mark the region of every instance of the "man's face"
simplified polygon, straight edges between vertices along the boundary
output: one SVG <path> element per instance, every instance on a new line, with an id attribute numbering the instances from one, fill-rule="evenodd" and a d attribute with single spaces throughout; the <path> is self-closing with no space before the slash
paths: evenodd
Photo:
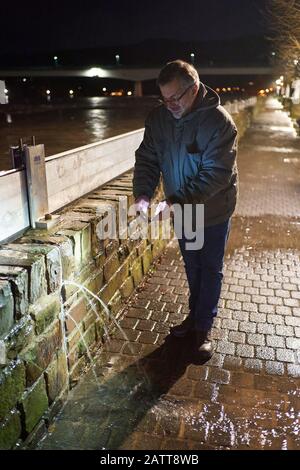
<path id="1" fill-rule="evenodd" d="M 191 109 L 197 93 L 197 85 L 195 84 L 189 85 L 180 83 L 182 82 L 176 78 L 164 85 L 160 85 L 160 89 L 163 101 L 165 105 L 172 114 L 175 119 L 179 119 L 190 111 Z"/>

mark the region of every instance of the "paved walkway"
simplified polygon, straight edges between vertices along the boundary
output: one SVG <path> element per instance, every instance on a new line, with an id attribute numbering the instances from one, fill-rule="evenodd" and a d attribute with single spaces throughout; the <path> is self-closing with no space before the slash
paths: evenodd
<path id="1" fill-rule="evenodd" d="M 73 390 L 63 411 L 51 428 L 51 434 L 39 445 L 44 449 L 177 449 L 300 449 L 300 212 L 300 140 L 296 136 L 290 120 L 274 101 L 270 100 L 266 109 L 257 117 L 241 143 L 239 154 L 240 184 L 240 201 L 235 215 L 225 265 L 225 274 L 219 312 L 213 330 L 216 352 L 209 362 L 200 365 L 193 353 L 190 342 L 184 339 L 173 339 L 168 336 L 169 325 L 181 322 L 187 312 L 188 287 L 176 240 L 171 242 L 166 252 L 133 298 L 121 323 L 130 340 L 126 342 L 118 332 L 97 361 L 98 386 L 91 370 Z"/>

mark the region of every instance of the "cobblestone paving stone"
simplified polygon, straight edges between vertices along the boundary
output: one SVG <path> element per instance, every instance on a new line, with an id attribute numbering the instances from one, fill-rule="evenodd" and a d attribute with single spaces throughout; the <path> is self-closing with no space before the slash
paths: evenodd
<path id="1" fill-rule="evenodd" d="M 258 116 L 241 143 L 239 157 L 240 179 L 240 201 L 233 220 L 230 240 L 225 261 L 224 280 L 219 311 L 212 330 L 216 352 L 209 362 L 201 363 L 193 353 L 191 339 L 172 339 L 168 334 L 170 325 L 181 322 L 187 313 L 188 286 L 176 239 L 172 241 L 162 257 L 137 291 L 121 320 L 127 339 L 120 333 L 116 333 L 110 343 L 106 344 L 96 363 L 97 385 L 91 370 L 73 390 L 63 411 L 40 446 L 45 449 L 65 448 L 86 449 L 190 449 L 300 449 L 300 223 L 299 212 L 300 188 L 295 169 L 300 161 L 300 139 L 296 137 L 289 118 L 282 110 L 270 107 Z"/>

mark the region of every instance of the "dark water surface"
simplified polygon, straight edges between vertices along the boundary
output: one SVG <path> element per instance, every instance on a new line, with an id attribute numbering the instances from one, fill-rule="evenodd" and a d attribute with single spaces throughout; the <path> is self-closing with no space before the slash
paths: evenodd
<path id="1" fill-rule="evenodd" d="M 36 143 L 43 143 L 45 147 L 45 152 L 47 156 L 95 142 L 130 131 L 144 127 L 144 120 L 148 113 L 157 103 L 157 99 L 153 97 L 136 98 L 132 97 L 94 97 L 86 98 L 71 99 L 61 102 L 53 102 L 45 104 L 9 105 L 1 106 L 0 111 L 0 171 L 10 169 L 11 165 L 9 149 L 11 145 L 17 145 L 20 137 L 29 143 L 32 135 L 36 136 Z M 11 123 L 7 122 L 8 114 Z"/>

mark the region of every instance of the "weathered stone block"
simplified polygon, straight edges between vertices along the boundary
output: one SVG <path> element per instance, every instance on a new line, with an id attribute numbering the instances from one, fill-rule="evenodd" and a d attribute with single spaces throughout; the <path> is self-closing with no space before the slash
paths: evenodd
<path id="1" fill-rule="evenodd" d="M 62 271 L 62 275 L 63 279 L 69 279 L 73 277 L 73 273 L 75 265 L 75 261 L 73 253 L 73 248 L 72 241 L 66 237 L 63 237 L 66 239 L 59 245 L 59 249 L 61 254 Z"/>
<path id="2" fill-rule="evenodd" d="M 15 243 L 7 245 L 6 244 L 6 248 L 19 251 L 45 256 L 46 274 L 48 293 L 54 292 L 59 286 L 62 275 L 61 262 L 61 258 L 60 251 L 58 247 L 45 244 L 26 244 L 24 243 L 20 244 Z"/>
<path id="3" fill-rule="evenodd" d="M 78 346 L 80 339 L 81 339 L 84 332 L 84 322 L 79 323 L 76 328 L 74 328 L 72 332 L 68 334 L 67 341 L 68 347 L 68 351 L 71 351 L 73 348 Z"/>
<path id="4" fill-rule="evenodd" d="M 102 322 L 103 318 L 103 314 L 97 311 L 98 304 L 97 307 L 95 305 L 95 311 L 93 310 L 90 311 L 84 319 L 83 322 L 83 330 L 86 331 L 88 330 L 91 325 L 95 325 L 97 321 L 100 322 L 98 321 Z"/>
<path id="5" fill-rule="evenodd" d="M 84 332 L 83 337 L 84 341 L 81 340 L 80 342 L 81 354 L 82 354 L 86 353 L 86 349 L 88 348 L 90 353 L 91 353 L 91 348 L 94 343 L 95 343 L 96 339 L 96 334 L 95 325 L 90 325 L 88 329 Z"/>
<path id="6" fill-rule="evenodd" d="M 113 276 L 118 269 L 119 267 L 119 261 L 118 254 L 116 253 L 114 253 L 111 257 L 107 259 L 107 260 L 104 264 L 103 268 L 104 276 L 106 282 Z"/>
<path id="7" fill-rule="evenodd" d="M 116 275 L 118 279 L 118 287 L 124 282 L 129 275 L 129 262 L 127 261 L 125 261 L 116 272 Z"/>
<path id="8" fill-rule="evenodd" d="M 88 262 L 92 259 L 92 241 L 91 226 L 92 225 L 88 224 L 82 229 L 81 248 L 81 260 L 82 264 L 84 264 Z"/>
<path id="9" fill-rule="evenodd" d="M 27 313 L 28 305 L 28 274 L 27 270 L 16 266 L 0 266 L 0 279 L 4 280 L 5 279 L 9 280 L 11 288 L 13 294 L 15 310 L 15 319 L 19 319 Z"/>
<path id="10" fill-rule="evenodd" d="M 101 271 L 98 271 L 93 275 L 90 277 L 90 279 L 86 282 L 85 287 L 88 289 L 96 295 L 104 285 L 104 279 L 103 270 L 99 270 Z"/>
<path id="11" fill-rule="evenodd" d="M 48 400 L 46 392 L 46 387 L 45 383 L 44 376 L 41 376 L 39 380 L 35 383 L 33 387 L 24 393 L 20 403 L 24 421 L 25 431 L 28 435 L 32 431 L 44 414 L 48 407 Z"/>
<path id="12" fill-rule="evenodd" d="M 23 363 L 19 359 L 11 362 L 5 369 L 0 372 L 0 420 L 3 420 L 10 410 L 13 409 L 24 391 L 25 387 L 25 368 Z"/>
<path id="13" fill-rule="evenodd" d="M 65 311 L 66 315 L 66 329 L 69 333 L 75 329 L 76 327 L 83 319 L 87 314 L 88 310 L 89 310 L 87 302 L 85 298 L 80 298 L 79 301 L 72 305 L 71 308 Z"/>
<path id="14" fill-rule="evenodd" d="M 147 239 L 146 241 L 145 239 L 140 241 L 136 248 L 139 256 L 143 254 L 145 251 L 147 247 Z"/>
<path id="15" fill-rule="evenodd" d="M 108 306 L 110 310 L 114 315 L 121 309 L 122 305 L 122 299 L 121 295 L 119 291 L 117 291 L 113 296 L 110 301 L 108 305 Z"/>
<path id="16" fill-rule="evenodd" d="M 121 240 L 121 242 L 120 246 L 118 250 L 118 254 L 120 263 L 124 262 L 129 255 L 130 253 L 129 245 L 126 238 L 126 240 Z"/>
<path id="17" fill-rule="evenodd" d="M 61 351 L 59 351 L 54 359 L 48 367 L 45 373 L 45 376 L 47 388 L 49 403 L 51 404 L 61 393 L 67 386 L 68 380 L 68 372 L 66 358 L 65 354 Z"/>
<path id="18" fill-rule="evenodd" d="M 0 425 L 0 449 L 5 449 L 7 450 L 12 448 L 15 444 L 19 438 L 21 434 L 21 428 L 20 413 L 16 410 L 12 410 L 6 418 Z"/>
<path id="19" fill-rule="evenodd" d="M 27 253 L 19 251 L 8 250 L 2 249 L 0 252 L 0 265 L 5 265 L 22 267 L 27 269 L 29 274 L 30 296 L 30 302 L 33 303 L 40 297 L 46 293 L 46 275 L 45 264 L 43 255 L 38 255 L 31 253 Z"/>
<path id="20" fill-rule="evenodd" d="M 39 230 L 28 230 L 25 237 L 18 239 L 18 243 L 22 243 L 28 244 L 30 243 L 40 245 L 40 244 L 53 245 L 59 248 L 61 256 L 63 278 L 66 279 L 72 275 L 74 267 L 73 246 L 71 241 L 67 236 L 53 235 L 47 231 Z M 57 229 L 57 227 L 54 228 Z"/>
<path id="21" fill-rule="evenodd" d="M 166 242 L 168 241 L 159 239 L 158 240 L 154 240 L 152 243 L 152 252 L 153 258 L 155 258 L 160 255 L 165 248 L 166 246 Z"/>
<path id="22" fill-rule="evenodd" d="M 13 325 L 14 321 L 14 301 L 11 289 L 10 283 L 4 280 L 0 280 L 0 338 L 5 336 L 11 329 Z"/>
<path id="23" fill-rule="evenodd" d="M 105 253 L 107 258 L 108 257 L 114 253 L 114 252 L 118 251 L 119 245 L 119 240 L 109 240 L 105 248 Z"/>
<path id="24" fill-rule="evenodd" d="M 103 268 L 104 264 L 106 260 L 105 253 L 104 251 L 98 250 L 97 254 L 94 256 L 95 266 L 99 269 Z"/>
<path id="25" fill-rule="evenodd" d="M 64 229 L 59 230 L 56 234 L 61 235 L 68 237 L 72 243 L 72 252 L 74 260 L 74 269 L 78 271 L 80 269 L 81 263 L 81 231 L 74 228 L 74 230 L 64 228 Z"/>
<path id="26" fill-rule="evenodd" d="M 83 254 L 83 259 L 89 260 L 91 256 L 95 256 L 101 247 L 97 235 L 97 223 L 99 222 L 100 218 L 93 212 L 86 211 L 85 213 L 83 209 L 79 211 L 75 210 L 69 210 L 64 214 L 64 218 L 72 224 L 73 221 L 77 221 L 81 222 L 88 223 L 89 227 L 88 231 L 83 235 L 83 253 L 87 252 L 86 253 L 86 258 Z M 85 234 L 87 237 L 87 239 L 85 239 Z"/>
<path id="27" fill-rule="evenodd" d="M 118 281 L 119 283 L 118 277 L 119 276 L 115 275 L 109 281 L 100 291 L 98 295 L 105 304 L 107 304 L 114 294 L 118 288 L 119 286 Z"/>
<path id="28" fill-rule="evenodd" d="M 67 356 L 68 370 L 70 370 L 71 371 L 79 360 L 80 358 L 80 352 L 78 347 L 79 341 L 79 336 L 77 340 L 75 345 L 71 350 L 71 347 L 69 351 Z"/>
<path id="29" fill-rule="evenodd" d="M 56 351 L 61 348 L 61 330 L 59 321 L 57 321 L 49 331 L 38 338 L 26 349 L 20 353 L 20 357 L 25 361 L 26 367 L 26 380 L 27 386 L 31 386 L 42 374 L 43 372 L 52 360 Z"/>
<path id="30" fill-rule="evenodd" d="M 125 298 L 129 297 L 132 293 L 134 289 L 134 285 L 133 278 L 130 276 L 124 281 L 120 288 L 120 292 L 122 297 Z"/>
<path id="31" fill-rule="evenodd" d="M 10 359 L 15 359 L 22 349 L 27 347 L 34 339 L 34 328 L 33 321 L 30 316 L 31 315 L 27 315 L 14 325 L 14 326 L 10 331 L 4 338 L 6 349 L 7 357 Z"/>
<path id="32" fill-rule="evenodd" d="M 135 287 L 140 283 L 143 277 L 142 265 L 141 261 L 141 257 L 139 257 L 133 262 L 130 269 L 130 273 L 133 278 Z"/>
<path id="33" fill-rule="evenodd" d="M 69 207 L 64 208 L 66 209 L 62 209 L 61 213 L 62 213 L 63 220 L 66 220 L 73 221 L 73 220 L 87 223 L 91 223 L 95 219 L 95 215 L 87 210 L 86 212 L 82 211 L 77 211 L 73 209 L 75 208 L 70 209 Z"/>
<path id="34" fill-rule="evenodd" d="M 143 270 L 144 274 L 146 274 L 150 268 L 151 264 L 153 260 L 151 245 L 147 246 L 143 254 L 142 255 L 142 262 Z"/>
<path id="35" fill-rule="evenodd" d="M 77 294 L 77 299 L 80 295 L 81 290 L 80 287 L 84 287 L 88 281 L 91 276 L 96 274 L 98 270 L 95 271 L 95 266 L 93 261 L 84 266 L 82 270 L 78 273 L 75 279 L 73 274 L 70 278 L 63 281 L 63 286 L 61 290 L 62 298 L 66 301 L 73 297 L 73 302 L 76 292 Z"/>
<path id="36" fill-rule="evenodd" d="M 37 335 L 40 335 L 54 320 L 58 318 L 60 311 L 61 307 L 61 303 L 60 299 L 59 294 L 55 293 L 47 296 L 42 297 L 38 302 L 33 305 L 30 305 L 29 312 L 35 323 L 35 331 Z"/>

